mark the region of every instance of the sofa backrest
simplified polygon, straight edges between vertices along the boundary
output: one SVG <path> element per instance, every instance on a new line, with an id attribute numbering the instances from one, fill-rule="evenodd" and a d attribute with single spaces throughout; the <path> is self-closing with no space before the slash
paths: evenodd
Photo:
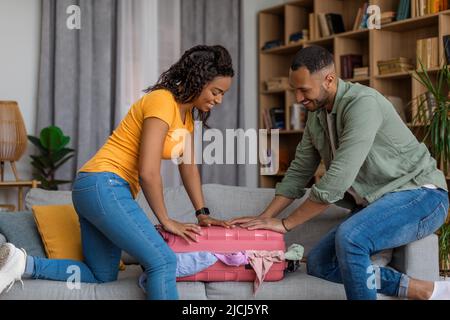
<path id="1" fill-rule="evenodd" d="M 274 189 L 266 189 L 226 186 L 214 184 L 204 184 L 203 189 L 206 204 L 210 209 L 214 217 L 221 219 L 230 219 L 235 217 L 251 215 L 257 215 L 262 212 L 274 197 Z M 348 210 L 334 206 L 330 206 L 324 213 L 313 219 L 289 233 L 285 237 L 287 245 L 294 243 L 302 244 L 305 248 L 305 254 L 331 229 L 343 220 L 348 215 Z M 169 188 L 164 189 L 164 196 L 169 215 L 176 220 L 184 222 L 195 222 L 194 209 L 183 186 L 179 187 Z M 31 189 L 26 196 L 26 208 L 30 210 L 33 205 L 65 204 L 72 203 L 70 191 L 48 191 L 40 189 Z M 154 224 L 158 222 L 141 191 L 136 200 L 143 209 Z M 308 195 L 308 192 L 304 198 L 297 200 L 281 213 L 280 217 L 284 217 L 288 215 L 304 201 Z"/>

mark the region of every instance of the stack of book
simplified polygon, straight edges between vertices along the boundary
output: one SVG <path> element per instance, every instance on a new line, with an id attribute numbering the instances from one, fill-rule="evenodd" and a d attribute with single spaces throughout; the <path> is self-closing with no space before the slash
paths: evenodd
<path id="1" fill-rule="evenodd" d="M 290 80 L 286 77 L 275 77 L 271 78 L 265 82 L 267 91 L 279 91 L 286 90 L 290 88 L 289 81 Z"/>
<path id="2" fill-rule="evenodd" d="M 369 17 L 368 12 L 367 14 L 367 9 L 369 5 L 369 4 L 367 1 L 363 6 L 359 8 L 354 22 L 353 29 L 354 30 L 367 29 L 367 21 Z"/>
<path id="3" fill-rule="evenodd" d="M 358 79 L 362 78 L 366 78 L 369 77 L 369 68 L 367 67 L 363 67 L 359 68 L 354 68 L 353 73 L 353 78 Z"/>
<path id="4" fill-rule="evenodd" d="M 399 21 L 407 19 L 411 17 L 411 0 L 400 0 L 397 13 L 397 21 Z"/>
<path id="5" fill-rule="evenodd" d="M 350 55 L 345 55 L 341 56 L 341 78 L 344 79 L 349 79 L 353 77 L 355 68 L 359 68 L 363 67 L 363 57 L 362 55 L 354 54 L 348 54 Z"/>
<path id="6" fill-rule="evenodd" d="M 382 75 L 401 72 L 406 72 L 414 69 L 414 65 L 412 63 L 411 59 L 402 57 L 394 59 L 381 61 L 377 63 L 379 71 L 379 74 Z"/>
<path id="7" fill-rule="evenodd" d="M 430 14 L 433 14 L 442 11 L 450 9 L 450 0 L 412 0 L 412 17 L 416 17 L 423 16 Z"/>
<path id="8" fill-rule="evenodd" d="M 381 25 L 385 25 L 385 24 L 393 22 L 396 18 L 396 12 L 394 11 L 386 11 L 388 12 L 383 12 L 381 15 L 381 22 L 380 20 Z"/>
<path id="9" fill-rule="evenodd" d="M 417 40 L 417 69 L 421 69 L 421 65 L 427 69 L 439 67 L 439 60 L 438 56 L 439 54 L 438 41 L 438 37 L 433 37 L 435 38 L 430 38 Z"/>
<path id="10" fill-rule="evenodd" d="M 336 34 L 345 32 L 345 28 L 342 16 L 341 14 L 331 13 L 323 14 L 325 13 L 318 13 L 318 19 L 322 38 L 323 37 L 327 37 Z"/>

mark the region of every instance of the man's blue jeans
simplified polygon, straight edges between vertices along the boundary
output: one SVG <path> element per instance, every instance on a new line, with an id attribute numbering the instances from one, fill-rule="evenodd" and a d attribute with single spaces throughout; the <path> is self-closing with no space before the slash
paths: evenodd
<path id="1" fill-rule="evenodd" d="M 406 297 L 409 283 L 409 277 L 390 268 L 372 266 L 370 256 L 378 252 L 387 249 L 399 247 L 423 238 L 438 230 L 445 221 L 449 206 L 447 190 L 420 188 L 419 189 L 389 193 L 360 211 L 355 212 L 344 222 L 330 231 L 308 255 L 307 266 L 308 274 L 330 281 L 344 284 L 347 299 L 376 300 L 377 292 L 390 296 Z"/>
<path id="2" fill-rule="evenodd" d="M 77 268 L 80 272 L 81 282 L 90 283 L 103 283 L 117 280 L 118 274 L 118 268 L 122 249 L 137 259 L 144 268 L 147 275 L 147 299 L 178 299 L 176 284 L 176 257 L 173 251 L 166 244 L 144 212 L 133 198 L 128 184 L 124 179 L 113 173 L 103 173 L 79 173 L 73 187 L 72 198 L 80 223 L 84 261 L 60 260 L 53 260 L 34 257 L 34 267 L 33 278 L 66 281 Z"/>

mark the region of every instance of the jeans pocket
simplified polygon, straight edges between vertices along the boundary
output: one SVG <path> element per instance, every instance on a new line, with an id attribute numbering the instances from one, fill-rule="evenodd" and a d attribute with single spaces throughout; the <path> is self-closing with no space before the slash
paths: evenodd
<path id="1" fill-rule="evenodd" d="M 447 211 L 443 203 L 439 203 L 439 204 L 433 212 L 424 218 L 419 222 L 417 237 L 418 240 L 423 238 L 431 234 L 439 229 L 443 224 L 447 215 Z"/>
<path id="2" fill-rule="evenodd" d="M 94 186 L 80 190 L 74 190 L 72 193 L 72 200 L 77 213 L 81 216 L 92 222 L 96 221 L 102 218 L 106 215 L 100 200 L 98 192 L 97 187 L 98 186 Z"/>

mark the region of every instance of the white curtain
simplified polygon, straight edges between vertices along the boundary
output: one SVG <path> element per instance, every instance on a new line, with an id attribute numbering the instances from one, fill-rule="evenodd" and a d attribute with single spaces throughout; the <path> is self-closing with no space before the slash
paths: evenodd
<path id="1" fill-rule="evenodd" d="M 118 4 L 118 24 L 117 85 L 118 91 L 116 97 L 116 119 L 122 119 L 127 113 L 131 105 L 143 95 L 143 90 L 156 82 L 160 74 L 173 64 L 180 56 L 180 0 L 121 0 Z M 171 161 L 163 161 L 161 171 L 164 187 L 177 186 L 181 183 L 177 167 Z"/>

